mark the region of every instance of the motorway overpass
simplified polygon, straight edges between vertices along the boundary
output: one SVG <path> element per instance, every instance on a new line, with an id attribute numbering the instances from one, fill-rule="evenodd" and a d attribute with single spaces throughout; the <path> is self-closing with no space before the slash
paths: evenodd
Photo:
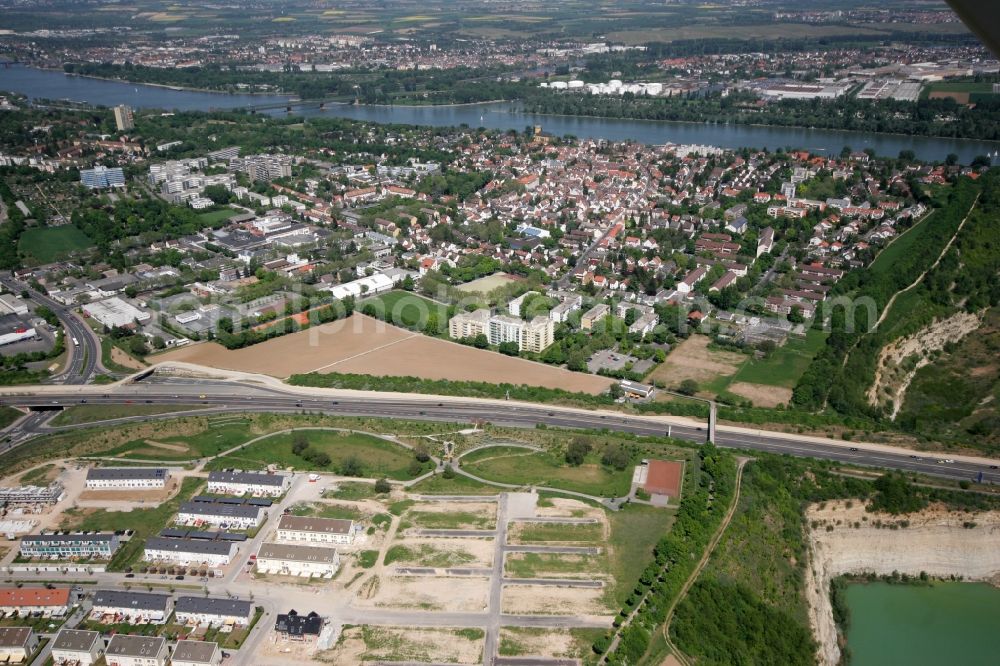
<path id="1" fill-rule="evenodd" d="M 244 412 L 312 412 L 333 415 L 464 423 L 484 422 L 515 427 L 535 427 L 539 424 L 555 427 L 616 431 L 651 436 L 669 436 L 693 442 L 704 442 L 707 437 L 705 426 L 686 418 L 635 416 L 618 412 L 550 406 L 513 401 L 291 387 L 279 387 L 220 380 L 202 380 L 154 376 L 137 383 L 123 383 L 113 386 L 81 386 L 11 387 L 0 390 L 0 398 L 5 404 L 36 410 L 55 410 L 79 404 L 129 404 L 190 405 L 217 413 Z M 885 445 L 856 443 L 749 428 L 719 425 L 715 442 L 723 447 L 775 453 L 829 460 L 847 464 L 914 472 L 951 479 L 977 480 L 981 474 L 984 483 L 1000 483 L 1000 461 L 970 456 L 929 454 Z M 11 429 L 7 449 L 19 445 L 37 435 L 67 429 L 46 425 L 51 413 L 34 413 Z M 175 413 L 156 416 L 141 416 L 105 422 L 109 424 L 172 417 Z"/>

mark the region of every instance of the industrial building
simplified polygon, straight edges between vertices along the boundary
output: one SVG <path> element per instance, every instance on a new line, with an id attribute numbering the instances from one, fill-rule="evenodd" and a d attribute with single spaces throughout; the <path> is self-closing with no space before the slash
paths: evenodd
<path id="1" fill-rule="evenodd" d="M 103 300 L 82 305 L 83 312 L 102 325 L 110 329 L 119 328 L 135 328 L 137 324 L 142 324 L 151 320 L 151 313 L 142 311 L 118 297 L 114 296 Z"/>

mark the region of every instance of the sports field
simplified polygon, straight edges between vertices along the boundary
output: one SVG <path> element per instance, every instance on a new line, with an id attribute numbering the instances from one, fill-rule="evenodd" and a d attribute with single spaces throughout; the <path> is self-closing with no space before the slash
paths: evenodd
<path id="1" fill-rule="evenodd" d="M 359 314 L 355 314 L 350 318 L 316 327 L 238 350 L 228 350 L 216 343 L 204 343 L 185 347 L 154 357 L 154 361 L 181 361 L 210 367 L 269 375 L 280 378 L 312 372 L 352 373 L 379 376 L 415 376 L 420 378 L 520 384 L 595 394 L 605 391 L 613 380 L 606 378 L 574 372 L 414 333 Z"/>
<path id="2" fill-rule="evenodd" d="M 495 273 L 458 286 L 457 289 L 464 292 L 471 293 L 480 293 L 484 294 L 488 293 L 494 289 L 507 285 L 516 279 L 505 273 Z"/>

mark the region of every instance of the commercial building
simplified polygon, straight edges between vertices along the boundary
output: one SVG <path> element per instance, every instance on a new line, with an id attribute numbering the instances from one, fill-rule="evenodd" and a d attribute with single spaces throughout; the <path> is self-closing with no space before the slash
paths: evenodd
<path id="1" fill-rule="evenodd" d="M 288 490 L 290 486 L 290 477 L 282 475 L 263 472 L 249 472 L 235 470 L 210 472 L 208 482 L 208 492 L 218 494 L 279 496 Z"/>
<path id="2" fill-rule="evenodd" d="M 121 132 L 130 130 L 134 128 L 134 119 L 132 109 L 126 105 L 114 106 L 114 114 L 117 130 Z"/>
<path id="3" fill-rule="evenodd" d="M 151 562 L 158 562 L 174 564 L 185 566 L 202 566 L 219 567 L 228 565 L 237 552 L 237 543 L 229 541 L 211 541 L 202 539 L 151 537 L 145 541 L 143 560 Z"/>
<path id="4" fill-rule="evenodd" d="M 166 641 L 163 637 L 150 637 L 116 634 L 112 638 L 107 647 L 105 659 L 108 666 L 166 666 L 168 655 L 168 649 Z"/>
<path id="5" fill-rule="evenodd" d="M 69 604 L 70 594 L 69 588 L 60 588 L 50 589 L 38 587 L 0 588 L 0 612 L 7 613 L 17 611 L 19 615 L 40 612 L 49 616 L 58 616 L 65 613 Z"/>
<path id="6" fill-rule="evenodd" d="M 0 627 L 0 663 L 7 664 L 24 663 L 37 647 L 39 642 L 39 638 L 30 627 Z"/>
<path id="7" fill-rule="evenodd" d="M 340 559 L 339 554 L 334 548 L 299 545 L 288 545 L 272 543 L 264 543 L 259 549 L 256 561 L 257 571 L 266 574 L 275 574 L 300 577 L 332 577 L 338 571 Z"/>
<path id="8" fill-rule="evenodd" d="M 174 610 L 176 621 L 180 623 L 191 624 L 201 624 L 224 625 L 239 627 L 248 625 L 253 615 L 253 602 L 236 599 L 211 598 L 195 596 L 182 596 L 177 599 Z"/>
<path id="9" fill-rule="evenodd" d="M 114 296 L 103 300 L 85 304 L 82 311 L 86 314 L 107 328 L 134 328 L 137 324 L 142 324 L 151 320 L 151 314 L 137 308 L 118 297 Z"/>
<path id="10" fill-rule="evenodd" d="M 22 557 L 33 559 L 39 558 L 50 559 L 110 559 L 120 546 L 120 536 L 113 532 L 83 532 L 81 533 L 56 533 L 29 535 L 22 538 L 19 551 Z"/>
<path id="11" fill-rule="evenodd" d="M 264 507 L 260 506 L 214 502 L 191 501 L 182 503 L 178 511 L 177 522 L 188 525 L 201 525 L 206 524 L 219 526 L 228 529 L 252 529 L 260 526 L 264 521 L 266 514 Z"/>
<path id="12" fill-rule="evenodd" d="M 28 314 L 29 310 L 27 303 L 12 294 L 0 294 L 0 310 L 21 316 Z"/>
<path id="13" fill-rule="evenodd" d="M 91 490 L 123 490 L 146 489 L 163 489 L 169 476 L 169 470 L 162 468 L 99 467 L 88 469 L 86 480 L 86 489 Z"/>
<path id="14" fill-rule="evenodd" d="M 348 545 L 354 542 L 354 520 L 344 519 L 332 519 L 303 516 L 283 515 L 278 524 L 277 535 L 278 541 L 301 541 L 319 543 L 331 543 Z"/>
<path id="15" fill-rule="evenodd" d="M 208 641 L 186 640 L 179 640 L 176 645 L 171 661 L 171 666 L 218 666 L 222 661 L 222 653 L 217 643 Z"/>
<path id="16" fill-rule="evenodd" d="M 91 617 L 99 619 L 113 618 L 114 623 L 127 621 L 131 624 L 162 623 L 166 621 L 170 614 L 173 606 L 172 596 L 154 593 L 110 590 L 98 590 L 94 593 Z"/>
<path id="17" fill-rule="evenodd" d="M 100 189 L 125 187 L 125 177 L 122 168 L 117 167 L 113 168 L 108 168 L 100 165 L 90 169 L 85 169 L 80 171 L 80 183 L 89 189 Z"/>
<path id="18" fill-rule="evenodd" d="M 636 399 L 646 399 L 650 397 L 655 393 L 655 389 L 652 385 L 644 384 L 625 379 L 620 382 L 620 386 L 624 394 L 628 397 Z"/>
<path id="19" fill-rule="evenodd" d="M 99 660 L 104 652 L 104 642 L 99 632 L 81 630 L 61 629 L 53 641 L 51 653 L 54 662 L 57 666 L 65 664 L 75 664 L 79 666 L 90 666 Z"/>
<path id="20" fill-rule="evenodd" d="M 293 609 L 286 614 L 277 615 L 274 630 L 284 638 L 294 640 L 303 640 L 318 637 L 322 630 L 323 620 L 317 613 L 311 612 L 306 615 L 300 615 Z"/>

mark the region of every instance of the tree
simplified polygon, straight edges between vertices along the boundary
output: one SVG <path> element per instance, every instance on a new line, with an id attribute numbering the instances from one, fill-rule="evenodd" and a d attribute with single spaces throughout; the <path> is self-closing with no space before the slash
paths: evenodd
<path id="1" fill-rule="evenodd" d="M 476 335 L 473 339 L 473 346 L 480 349 L 484 349 L 488 348 L 489 344 L 488 338 L 485 334 L 481 333 Z"/>
<path id="2" fill-rule="evenodd" d="M 410 461 L 408 468 L 408 474 L 412 477 L 416 477 L 420 475 L 423 471 L 423 466 L 420 461 L 415 458 Z"/>
<path id="3" fill-rule="evenodd" d="M 504 342 L 499 345 L 498 349 L 500 353 L 511 356 L 517 356 L 519 353 L 519 347 L 518 343 L 514 342 Z"/>
<path id="4" fill-rule="evenodd" d="M 677 392 L 689 396 L 695 395 L 699 389 L 699 384 L 694 380 L 689 378 L 682 381 L 677 388 Z"/>
<path id="5" fill-rule="evenodd" d="M 391 492 L 391 485 L 386 478 L 381 478 L 376 481 L 374 485 L 374 489 L 377 494 L 386 494 Z"/>
<path id="6" fill-rule="evenodd" d="M 304 451 L 308 448 L 309 444 L 308 440 L 305 434 L 300 432 L 295 432 L 292 437 L 292 452 L 296 455 L 302 455 Z"/>
<path id="7" fill-rule="evenodd" d="M 349 456 L 341 463 L 340 470 L 340 474 L 344 476 L 357 477 L 363 476 L 364 470 L 361 461 L 355 456 Z"/>
<path id="8" fill-rule="evenodd" d="M 445 466 L 442 476 L 445 479 L 454 479 L 456 475 L 455 471 L 450 464 Z"/>
<path id="9" fill-rule="evenodd" d="M 575 466 L 582 464 L 592 448 L 590 442 L 584 438 L 576 437 L 569 444 L 565 455 L 565 459 L 568 464 Z"/>
<path id="10" fill-rule="evenodd" d="M 915 486 L 901 473 L 888 473 L 878 478 L 874 483 L 876 493 L 868 507 L 869 512 L 883 511 L 894 514 L 910 513 L 921 510 L 927 505 L 927 500 L 919 488 Z"/>
<path id="11" fill-rule="evenodd" d="M 629 464 L 631 457 L 624 447 L 616 444 L 607 446 L 604 451 L 602 457 L 602 463 L 617 470 L 624 470 Z"/>

